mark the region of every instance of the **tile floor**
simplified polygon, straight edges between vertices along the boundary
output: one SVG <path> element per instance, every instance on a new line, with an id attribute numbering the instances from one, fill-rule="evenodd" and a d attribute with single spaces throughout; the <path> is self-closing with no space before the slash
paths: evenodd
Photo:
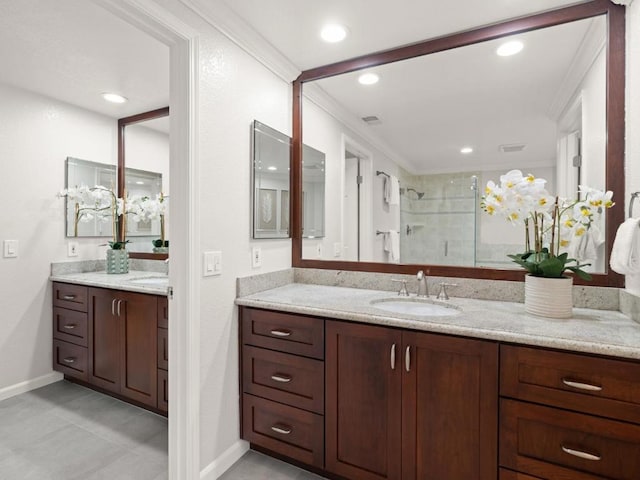
<path id="1" fill-rule="evenodd" d="M 0 480 L 156 480 L 167 479 L 167 420 L 163 417 L 66 381 L 61 381 L 5 400 L 0 402 Z"/>
<path id="2" fill-rule="evenodd" d="M 217 480 L 321 480 L 324 478 L 267 456 L 254 451 L 249 451 L 225 473 Z"/>

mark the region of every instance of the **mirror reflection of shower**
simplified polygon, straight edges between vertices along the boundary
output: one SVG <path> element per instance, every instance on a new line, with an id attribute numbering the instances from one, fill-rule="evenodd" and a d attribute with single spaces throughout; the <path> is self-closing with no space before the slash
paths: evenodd
<path id="1" fill-rule="evenodd" d="M 341 251 L 334 250 L 334 258 L 340 258 L 351 261 L 364 261 L 372 259 L 373 243 L 372 208 L 372 160 L 371 155 L 356 144 L 345 139 L 344 151 L 343 209 L 344 214 L 343 221 L 343 234 Z"/>
<path id="2" fill-rule="evenodd" d="M 415 189 L 410 187 L 406 189 L 406 194 L 408 195 L 409 192 L 414 192 L 416 195 L 418 200 L 422 199 L 425 193 L 423 192 L 419 192 Z M 401 189 L 401 193 L 403 193 L 402 191 Z"/>

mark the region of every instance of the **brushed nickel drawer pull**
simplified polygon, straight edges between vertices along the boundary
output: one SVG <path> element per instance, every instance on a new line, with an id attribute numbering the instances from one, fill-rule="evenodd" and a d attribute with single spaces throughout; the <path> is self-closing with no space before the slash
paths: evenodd
<path id="1" fill-rule="evenodd" d="M 122 300 L 118 300 L 117 307 L 117 316 L 120 317 L 121 315 L 121 306 Z"/>
<path id="2" fill-rule="evenodd" d="M 74 295 L 63 295 L 63 300 L 65 300 L 70 301 L 75 299 L 77 297 Z"/>
<path id="3" fill-rule="evenodd" d="M 594 461 L 599 461 L 602 457 L 599 455 L 589 453 L 582 451 L 569 448 L 561 445 L 562 450 L 566 453 L 570 455 L 575 456 L 579 458 Z"/>
<path id="4" fill-rule="evenodd" d="M 391 369 L 394 370 L 395 370 L 396 355 L 396 344 L 394 343 L 391 348 L 390 355 L 390 361 Z"/>
<path id="5" fill-rule="evenodd" d="M 578 389 L 589 391 L 601 391 L 603 388 L 600 386 L 574 381 L 564 378 L 563 377 L 562 382 L 566 385 Z"/>
<path id="6" fill-rule="evenodd" d="M 411 361 L 410 352 L 410 346 L 408 346 L 406 347 L 405 356 L 405 368 L 407 372 L 410 372 L 410 365 Z"/>
<path id="7" fill-rule="evenodd" d="M 292 432 L 292 428 L 288 426 L 282 425 L 275 425 L 271 427 L 271 430 L 277 433 L 284 434 L 282 435 L 287 435 L 291 433 Z"/>
<path id="8" fill-rule="evenodd" d="M 115 303 L 117 299 L 113 298 L 115 299 L 112 299 L 112 309 L 111 307 L 112 316 L 116 316 L 115 309 Z"/>
<path id="9" fill-rule="evenodd" d="M 283 329 L 274 329 L 270 331 L 271 335 L 272 335 L 280 337 L 287 337 L 291 335 L 292 333 L 291 331 Z"/>
<path id="10" fill-rule="evenodd" d="M 68 324 L 63 326 L 64 329 L 69 329 L 67 330 L 75 329 L 77 325 L 75 324 Z"/>
<path id="11" fill-rule="evenodd" d="M 277 382 L 284 383 L 288 383 L 292 381 L 292 377 L 288 375 L 284 374 L 276 373 L 271 376 L 271 379 Z"/>
<path id="12" fill-rule="evenodd" d="M 76 359 L 73 357 L 68 357 L 63 359 L 63 361 L 66 363 L 71 364 L 75 363 Z"/>

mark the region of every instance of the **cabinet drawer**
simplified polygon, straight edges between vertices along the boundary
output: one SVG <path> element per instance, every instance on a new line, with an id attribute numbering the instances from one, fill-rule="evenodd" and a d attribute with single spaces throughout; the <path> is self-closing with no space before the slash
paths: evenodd
<path id="1" fill-rule="evenodd" d="M 53 306 L 58 307 L 85 312 L 87 312 L 87 305 L 88 291 L 87 286 L 61 283 L 53 283 Z"/>
<path id="2" fill-rule="evenodd" d="M 158 297 L 157 308 L 157 318 L 158 328 L 163 328 L 168 329 L 168 297 Z"/>
<path id="3" fill-rule="evenodd" d="M 300 315 L 248 308 L 244 308 L 242 313 L 243 343 L 271 349 L 320 359 L 324 359 L 324 320 Z"/>
<path id="4" fill-rule="evenodd" d="M 535 477 L 517 472 L 509 470 L 502 468 L 504 469 L 500 469 L 499 476 L 499 480 L 544 480 L 539 477 Z"/>
<path id="5" fill-rule="evenodd" d="M 544 478 L 569 478 L 577 480 L 613 479 L 618 480 L 637 480 L 640 476 L 640 426 L 592 416 L 512 400 L 502 399 L 500 406 L 501 427 L 500 462 L 501 466 Z"/>
<path id="6" fill-rule="evenodd" d="M 168 330 L 163 328 L 157 328 L 157 366 L 159 369 L 168 370 Z"/>
<path id="7" fill-rule="evenodd" d="M 288 457 L 316 467 L 323 468 L 324 464 L 324 449 L 323 416 L 246 394 L 243 394 L 243 438 L 254 444 Z"/>
<path id="8" fill-rule="evenodd" d="M 87 348 L 66 342 L 53 339 L 53 369 L 59 371 L 66 375 L 86 381 L 88 379 L 87 362 Z"/>
<path id="9" fill-rule="evenodd" d="M 55 307 L 53 309 L 53 336 L 54 338 L 86 347 L 87 345 L 87 313 Z"/>
<path id="10" fill-rule="evenodd" d="M 501 395 L 515 398 L 618 419 L 640 423 L 640 364 L 628 361 L 607 359 L 585 355 L 514 346 L 501 346 Z"/>
<path id="11" fill-rule="evenodd" d="M 243 346 L 243 392 L 277 401 L 292 406 L 322 414 L 324 410 L 324 362 L 308 358 L 247 346 Z"/>
<path id="12" fill-rule="evenodd" d="M 157 390 L 157 408 L 164 412 L 168 412 L 168 373 L 166 370 L 162 370 L 158 369 Z"/>

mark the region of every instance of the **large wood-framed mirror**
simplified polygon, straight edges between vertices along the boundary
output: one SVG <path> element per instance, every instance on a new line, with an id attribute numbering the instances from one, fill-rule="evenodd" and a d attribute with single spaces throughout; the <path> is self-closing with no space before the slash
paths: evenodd
<path id="1" fill-rule="evenodd" d="M 128 195 L 141 195 L 155 198 L 160 192 L 168 202 L 170 194 L 169 189 L 169 106 L 118 119 L 118 164 L 117 179 L 118 197 L 124 198 Z M 131 243 L 127 246 L 130 258 L 137 258 L 163 260 L 168 258 L 168 253 L 154 253 L 152 242 L 161 237 L 165 242 L 169 219 L 165 216 L 161 223 L 159 219 L 134 223 L 128 218 L 121 227 L 121 231 L 126 228 L 126 237 Z"/>
<path id="2" fill-rule="evenodd" d="M 485 252 L 501 250 L 492 241 L 477 207 L 485 182 L 511 169 L 534 170 L 536 175 L 548 178 L 552 190 L 570 197 L 578 183 L 613 191 L 616 204 L 603 215 L 601 252 L 593 267 L 590 285 L 623 286 L 624 278 L 608 269 L 608 258 L 617 227 L 624 219 L 624 101 L 625 51 L 624 8 L 607 0 L 595 0 L 478 28 L 304 71 L 293 84 L 292 195 L 292 265 L 298 267 L 411 274 L 424 269 L 428 275 L 522 281 L 524 272 L 495 258 L 477 259 Z M 303 239 L 303 143 L 326 153 L 326 224 L 324 241 Z M 507 39 L 525 39 L 527 54 L 537 54 L 537 64 L 525 56 L 519 62 L 488 67 L 479 63 Z M 442 231 L 445 227 L 425 214 L 441 214 L 428 205 L 433 191 L 448 192 L 438 205 L 446 203 L 458 221 L 466 215 L 466 227 L 450 230 L 448 238 L 435 239 L 423 233 Z M 370 187 L 358 196 L 374 206 L 354 216 L 344 207 L 350 194 L 344 178 L 355 169 L 359 187 L 369 179 Z M 383 255 L 382 234 L 391 224 L 400 231 L 400 246 L 406 248 L 398 263 L 390 263 Z M 394 211 L 382 201 L 383 177 L 391 174 L 400 179 L 400 208 Z M 378 72 L 381 86 L 393 89 L 375 96 L 375 88 L 364 89 L 355 82 L 359 73 Z M 467 140 L 454 139 L 453 130 L 467 134 L 476 151 L 456 165 L 447 152 L 466 146 Z M 517 116 L 527 105 L 546 103 L 535 115 L 546 117 L 541 121 Z M 497 86 L 505 98 L 485 105 L 482 100 L 491 96 L 481 85 Z M 418 256 L 408 243 L 416 238 L 421 249 L 438 250 L 440 256 Z M 491 121 L 472 113 L 475 102 L 490 112 Z M 355 244 L 347 238 L 350 222 L 365 228 L 357 231 Z M 465 257 L 455 249 L 471 243 L 475 249 Z M 529 129 L 514 133 L 509 129 L 520 122 Z M 414 157 L 431 158 L 431 163 L 417 164 Z M 509 253 L 525 250 L 515 245 Z M 472 230 L 472 240 L 462 237 Z M 544 136 L 547 144 L 535 143 Z M 511 156 L 506 162 L 499 155 Z M 414 142 L 418 137 L 428 143 Z"/>

